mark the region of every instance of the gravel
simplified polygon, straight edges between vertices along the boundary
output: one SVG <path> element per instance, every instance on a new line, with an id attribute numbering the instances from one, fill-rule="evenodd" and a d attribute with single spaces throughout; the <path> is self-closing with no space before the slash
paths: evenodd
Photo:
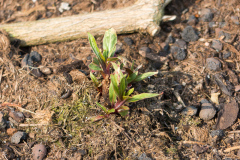
<path id="1" fill-rule="evenodd" d="M 196 25 L 198 21 L 196 17 L 194 15 L 190 15 L 187 22 L 188 25 Z"/>
<path id="2" fill-rule="evenodd" d="M 206 66 L 209 70 L 216 71 L 217 71 L 221 70 L 221 66 L 222 66 L 220 61 L 218 59 L 214 58 L 207 58 L 206 62 Z"/>
<path id="3" fill-rule="evenodd" d="M 205 8 L 207 9 L 202 9 L 201 12 L 201 18 L 200 19 L 205 22 L 209 22 L 212 21 L 212 20 L 214 16 L 214 15 L 211 10 L 212 9 Z"/>
<path id="4" fill-rule="evenodd" d="M 201 109 L 199 115 L 200 118 L 206 121 L 211 120 L 216 115 L 216 111 L 212 104 L 210 103 L 203 103 L 201 107 Z"/>
<path id="5" fill-rule="evenodd" d="M 185 42 L 191 42 L 196 41 L 200 38 L 199 37 L 197 33 L 193 27 L 192 26 L 188 26 L 186 27 L 185 27 L 181 35 L 183 40 L 187 41 Z"/>
<path id="6" fill-rule="evenodd" d="M 221 51 L 223 47 L 222 43 L 221 42 L 221 41 L 215 39 L 213 40 L 212 41 L 212 48 L 213 48 L 218 51 Z"/>
<path id="7" fill-rule="evenodd" d="M 125 43 L 129 46 L 133 45 L 134 43 L 132 39 L 128 37 L 125 37 L 124 40 Z"/>
<path id="8" fill-rule="evenodd" d="M 187 54 L 185 50 L 186 49 L 179 48 L 181 47 L 173 46 L 172 46 L 170 51 L 175 59 L 180 60 L 184 60 L 186 58 Z"/>
<path id="9" fill-rule="evenodd" d="M 28 139 L 27 138 L 27 133 L 19 131 L 15 133 L 14 133 L 12 137 L 11 138 L 11 143 L 18 144 L 24 140 Z"/>

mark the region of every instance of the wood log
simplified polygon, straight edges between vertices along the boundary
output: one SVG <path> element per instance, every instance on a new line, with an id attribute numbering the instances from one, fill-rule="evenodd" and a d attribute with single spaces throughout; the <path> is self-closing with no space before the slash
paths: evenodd
<path id="1" fill-rule="evenodd" d="M 10 37 L 10 40 L 19 39 L 21 40 L 21 46 L 27 46 L 58 42 L 69 40 L 74 40 L 80 38 L 87 38 L 87 32 L 89 32 L 95 36 L 103 35 L 108 28 L 114 28 L 117 32 L 117 34 L 121 34 L 137 32 L 139 31 L 146 32 L 153 36 L 157 34 L 160 30 L 159 24 L 163 16 L 163 12 L 165 7 L 171 0 L 139 0 L 131 6 L 123 8 L 102 11 L 84 14 L 70 16 L 64 17 L 53 18 L 35 21 L 21 22 L 17 23 L 7 24 L 0 25 L 0 29 L 6 30 Z"/>

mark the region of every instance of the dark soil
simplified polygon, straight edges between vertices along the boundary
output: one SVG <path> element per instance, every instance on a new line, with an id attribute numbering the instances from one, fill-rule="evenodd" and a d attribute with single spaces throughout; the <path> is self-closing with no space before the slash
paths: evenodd
<path id="1" fill-rule="evenodd" d="M 122 118 L 116 115 L 95 123 L 90 123 L 89 118 L 103 113 L 95 104 L 99 97 L 90 80 L 88 66 L 94 56 L 87 39 L 28 47 L 19 47 L 19 41 L 9 42 L 7 32 L 1 31 L 0 38 L 0 104 L 0 159 L 29 159 L 33 157 L 32 150 L 37 143 L 45 145 L 47 152 L 45 159 L 173 159 L 240 159 L 239 142 L 240 131 L 239 110 L 240 90 L 239 86 L 240 36 L 239 22 L 240 18 L 240 2 L 236 0 L 218 0 L 214 1 L 200 0 L 194 1 L 174 0 L 165 8 L 165 14 L 178 16 L 175 20 L 161 23 L 161 31 L 155 38 L 141 32 L 127 35 L 118 35 L 117 54 L 135 62 L 135 67 L 142 65 L 140 72 L 159 71 L 158 75 L 152 77 L 133 85 L 138 93 L 148 92 L 163 93 L 161 97 L 149 99 L 128 105 L 131 109 L 129 116 Z M 68 0 L 70 10 L 62 13 L 58 10 L 61 2 L 57 0 L 51 1 L 38 0 L 36 3 L 31 0 L 21 1 L 9 0 L 0 2 L 0 24 L 35 20 L 79 14 L 123 7 L 131 5 L 135 1 L 119 0 L 102 0 L 96 1 Z M 149 56 L 144 57 L 138 53 L 144 49 Z M 97 38 L 98 47 L 102 46 L 102 36 Z M 159 56 L 167 57 L 165 62 L 159 61 Z M 16 139 L 16 133 L 20 133 L 25 136 Z M 210 107 L 210 111 L 206 111 Z"/>

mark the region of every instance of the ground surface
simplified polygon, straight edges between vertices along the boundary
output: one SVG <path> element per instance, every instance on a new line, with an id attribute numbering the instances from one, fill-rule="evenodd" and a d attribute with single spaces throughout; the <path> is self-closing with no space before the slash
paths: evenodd
<path id="1" fill-rule="evenodd" d="M 0 80 L 1 86 L 0 91 L 0 112 L 0 159 L 31 159 L 34 145 L 43 143 L 47 148 L 47 159 L 176 159 L 240 159 L 239 140 L 240 132 L 238 108 L 239 95 L 240 27 L 239 23 L 240 15 L 240 2 L 236 0 L 198 0 L 194 1 L 174 0 L 165 9 L 165 14 L 178 16 L 173 22 L 161 22 L 161 32 L 155 37 L 140 33 L 118 36 L 118 55 L 124 56 L 131 61 L 136 61 L 135 66 L 142 65 L 140 72 L 153 71 L 159 71 L 158 75 L 135 84 L 136 91 L 140 93 L 147 92 L 164 93 L 161 97 L 146 100 L 130 105 L 130 115 L 124 118 L 114 116 L 95 123 L 89 123 L 88 118 L 102 112 L 96 105 L 96 92 L 89 79 L 87 66 L 94 56 L 86 38 L 74 41 L 28 47 L 24 48 L 19 47 L 17 41 L 9 43 L 5 32 L 1 32 Z M 61 1 L 56 0 L 50 1 L 39 0 L 35 2 L 28 0 L 20 2 L 15 0 L 0 1 L 0 20 L 2 24 L 56 17 L 98 11 L 131 5 L 135 1 L 115 0 L 110 1 L 104 0 L 95 1 L 71 0 L 67 1 L 70 5 L 70 11 L 59 12 Z M 42 57 L 41 61 L 35 64 L 34 72 L 24 69 L 24 56 L 33 51 L 37 51 Z M 139 55 L 139 50 L 143 47 L 148 47 L 152 50 L 146 54 L 154 56 L 169 56 L 168 60 L 164 62 L 155 61 Z M 15 145 L 12 134 L 17 131 L 22 131 L 28 135 Z M 14 116 L 13 109 L 17 112 L 24 113 L 24 117 L 19 119 Z M 62 99 L 69 89 L 72 91 L 70 98 Z M 102 37 L 97 37 L 98 46 L 102 46 Z M 72 78 L 73 83 L 69 83 L 69 73 Z M 43 68 L 53 71 L 48 74 Z M 39 74 L 39 67 L 44 74 Z"/>

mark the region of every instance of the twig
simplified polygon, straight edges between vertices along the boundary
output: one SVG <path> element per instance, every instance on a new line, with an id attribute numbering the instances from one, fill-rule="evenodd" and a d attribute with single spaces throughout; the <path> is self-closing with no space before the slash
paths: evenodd
<path id="1" fill-rule="evenodd" d="M 186 107 L 185 103 L 183 101 L 178 92 L 173 89 L 172 89 L 174 94 L 176 97 L 178 101 L 179 102 L 185 107 Z"/>
<path id="2" fill-rule="evenodd" d="M 195 144 L 202 145 L 206 145 L 206 144 L 202 142 L 190 141 L 184 141 L 181 143 L 186 144 Z"/>
<path id="3" fill-rule="evenodd" d="M 44 126 L 49 124 L 20 124 L 19 127 L 27 127 L 40 126 Z"/>
<path id="4" fill-rule="evenodd" d="M 230 152 L 234 150 L 240 149 L 240 146 L 233 146 L 235 147 L 230 147 L 224 150 L 224 152 Z"/>
<path id="5" fill-rule="evenodd" d="M 32 114 L 37 114 L 29 110 L 25 109 L 21 107 L 21 104 L 16 104 L 7 102 L 3 102 L 5 103 L 0 104 L 1 107 L 9 106 L 18 108 L 21 112 L 26 111 L 24 112 L 28 112 Z"/>

